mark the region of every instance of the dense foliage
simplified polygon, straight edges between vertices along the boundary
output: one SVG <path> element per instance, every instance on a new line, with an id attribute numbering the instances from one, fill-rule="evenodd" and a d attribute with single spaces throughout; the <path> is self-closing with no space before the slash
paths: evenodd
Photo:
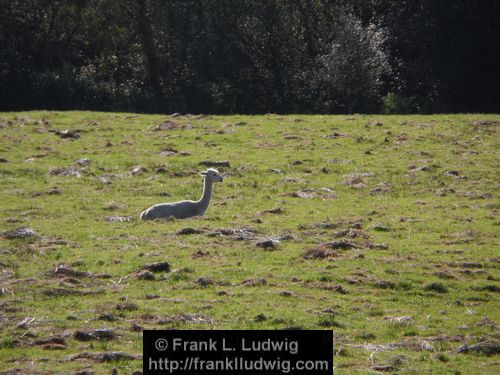
<path id="1" fill-rule="evenodd" d="M 496 112 L 500 109 L 498 69 L 500 65 L 499 26 L 500 5 L 494 0 L 440 0 L 181 0 L 0 0 L 0 109 L 67 108 L 156 112 L 215 112 L 220 113 L 307 112 L 334 113 L 359 112 Z"/>

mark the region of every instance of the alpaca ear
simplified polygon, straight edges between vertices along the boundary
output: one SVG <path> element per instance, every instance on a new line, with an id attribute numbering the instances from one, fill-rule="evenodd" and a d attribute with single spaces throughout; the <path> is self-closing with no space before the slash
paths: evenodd
<path id="1" fill-rule="evenodd" d="M 201 173 L 199 174 L 204 176 L 208 173 L 206 172 L 200 172 Z"/>

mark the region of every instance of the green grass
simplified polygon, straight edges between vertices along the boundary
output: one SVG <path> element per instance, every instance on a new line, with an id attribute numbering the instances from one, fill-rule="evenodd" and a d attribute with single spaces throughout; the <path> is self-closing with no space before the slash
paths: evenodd
<path id="1" fill-rule="evenodd" d="M 1 113 L 0 130 L 0 162 L 0 230 L 31 227 L 41 236 L 31 241 L 0 239 L 0 335 L 0 369 L 66 373 L 91 368 L 98 373 L 108 373 L 113 367 L 128 373 L 143 366 L 139 360 L 128 360 L 105 364 L 69 357 L 85 351 L 122 351 L 133 354 L 142 354 L 142 334 L 131 327 L 133 323 L 151 329 L 180 328 L 207 329 L 282 329 L 290 327 L 334 330 L 337 373 L 370 374 L 373 366 L 392 364 L 395 372 L 412 374 L 431 373 L 493 374 L 499 362 L 498 356 L 456 352 L 459 346 L 486 340 L 499 341 L 499 255 L 498 148 L 500 115 L 378 116 L 185 116 L 173 118 L 169 116 L 84 112 Z M 204 217 L 185 220 L 140 222 L 137 214 L 152 204 L 168 200 L 197 199 L 201 192 L 200 161 L 230 161 L 230 168 L 219 168 L 226 176 L 223 184 L 216 184 L 212 203 Z M 189 226 L 209 232 L 218 228 L 254 228 L 256 240 L 238 240 L 229 236 L 175 235 L 176 231 Z M 76 329 L 113 328 L 121 337 L 105 342 L 77 342 L 71 335 Z M 332 250 L 326 258 L 304 259 L 304 252 L 326 242 L 344 239 L 354 243 L 357 248 Z M 154 281 L 138 280 L 133 273 L 141 266 L 157 261 L 168 261 L 174 271 L 157 275 Z M 46 273 L 61 264 L 82 271 L 111 274 L 111 278 L 56 278 Z M 82 177 L 49 175 L 50 168 L 72 166 L 81 157 L 92 160 Z M 66 346 L 55 350 L 32 344 L 36 339 L 66 334 Z M 255 246 L 258 238 L 293 235 L 272 252 Z M 68 128 L 80 130 L 80 139 L 62 139 L 54 133 Z M 97 293 L 85 295 L 48 296 L 56 288 Z M 188 127 L 159 131 L 153 128 L 167 119 Z M 131 222 L 106 222 L 106 216 L 131 216 Z M 115 306 L 125 302 L 134 303 L 138 309 L 119 311 Z M 134 176 L 127 174 L 131 167 L 141 165 L 148 171 Z M 370 173 L 355 182 L 356 188 L 346 183 L 356 173 Z M 109 322 L 98 318 L 105 313 L 112 313 L 117 319 Z M 167 148 L 179 151 L 170 157 L 158 154 Z M 315 196 L 307 198 L 292 196 L 300 190 Z M 281 207 L 281 215 L 263 212 Z M 473 125 L 477 120 L 490 120 L 492 124 Z M 205 286 L 197 282 L 200 277 L 210 281 Z M 61 194 L 46 194 L 56 187 Z M 16 326 L 27 317 L 28 325 Z M 163 164 L 164 173 L 154 173 Z M 197 317 L 190 322 L 185 313 Z M 456 177 L 446 171 L 459 171 Z M 426 342 L 434 349 L 424 350 Z"/>

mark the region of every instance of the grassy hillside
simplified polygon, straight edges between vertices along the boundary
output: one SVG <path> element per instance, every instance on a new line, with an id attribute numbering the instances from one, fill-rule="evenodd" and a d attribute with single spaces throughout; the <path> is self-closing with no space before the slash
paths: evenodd
<path id="1" fill-rule="evenodd" d="M 88 369 L 107 374 L 113 367 L 126 374 L 143 367 L 136 355 L 142 353 L 141 328 L 247 329 L 321 328 L 334 330 L 337 372 L 362 374 L 383 371 L 407 373 L 494 373 L 499 364 L 499 255 L 498 148 L 500 115 L 388 116 L 167 116 L 82 112 L 31 112 L 0 114 L 0 268 L 0 370 L 23 369 L 25 373 L 70 373 Z M 201 193 L 203 162 L 229 161 L 230 166 L 218 168 L 225 176 L 224 183 L 216 185 L 211 205 L 204 218 L 139 222 L 138 214 L 153 203 L 198 198 Z M 140 272 L 142 267 L 158 262 L 169 262 L 170 271 Z M 102 352 L 119 351 L 132 356 L 111 362 Z M 28 227 L 37 234 L 18 239 L 12 230 Z"/>

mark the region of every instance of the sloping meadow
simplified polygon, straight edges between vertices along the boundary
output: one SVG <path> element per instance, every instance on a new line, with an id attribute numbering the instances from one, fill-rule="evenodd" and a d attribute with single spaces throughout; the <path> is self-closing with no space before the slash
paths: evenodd
<path id="1" fill-rule="evenodd" d="M 338 373 L 369 373 L 376 371 L 422 373 L 431 369 L 437 372 L 487 373 L 499 365 L 499 257 L 498 148 L 500 117 L 493 115 L 385 116 L 284 116 L 272 114 L 259 116 L 150 115 L 85 112 L 28 112 L 0 114 L 0 370 L 21 369 L 26 373 L 94 371 L 100 373 L 116 369 L 130 373 L 141 369 L 142 329 L 326 329 L 335 331 L 335 362 Z M 212 165 L 224 175 L 224 183 L 216 184 L 211 204 L 204 217 L 180 220 L 139 221 L 138 214 L 154 203 L 200 198 L 203 179 L 199 173 Z"/>

